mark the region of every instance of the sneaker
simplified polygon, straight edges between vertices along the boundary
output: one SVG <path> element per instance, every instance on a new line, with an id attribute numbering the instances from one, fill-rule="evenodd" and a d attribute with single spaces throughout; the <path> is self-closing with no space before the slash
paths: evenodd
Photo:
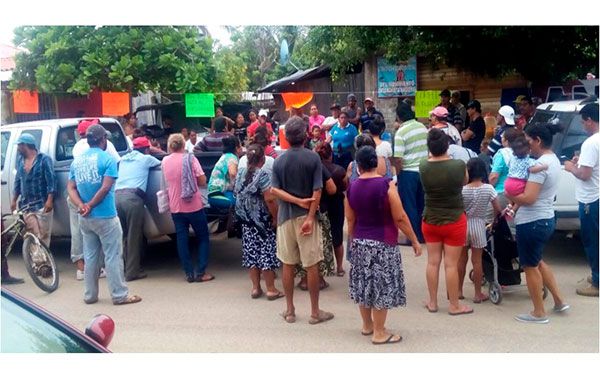
<path id="1" fill-rule="evenodd" d="M 592 285 L 590 285 L 587 287 L 578 288 L 576 291 L 577 294 L 583 296 L 594 297 L 598 297 L 599 295 L 599 288 Z"/>
<path id="2" fill-rule="evenodd" d="M 99 273 L 99 278 L 106 278 L 106 273 L 105 268 L 101 268 L 100 275 Z"/>
<path id="3" fill-rule="evenodd" d="M 77 269 L 76 274 L 76 280 L 80 281 L 84 280 L 84 271 L 82 270 Z"/>
<path id="4" fill-rule="evenodd" d="M 525 314 L 520 314 L 516 316 L 515 315 L 515 320 L 526 323 L 532 323 L 545 324 L 549 323 L 549 319 L 547 316 L 543 317 L 536 317 L 532 315 L 529 313 Z"/>
<path id="5" fill-rule="evenodd" d="M 558 313 L 563 312 L 568 310 L 569 308 L 570 310 L 570 305 L 563 303 L 564 304 L 556 305 L 553 307 L 553 311 L 556 313 Z"/>

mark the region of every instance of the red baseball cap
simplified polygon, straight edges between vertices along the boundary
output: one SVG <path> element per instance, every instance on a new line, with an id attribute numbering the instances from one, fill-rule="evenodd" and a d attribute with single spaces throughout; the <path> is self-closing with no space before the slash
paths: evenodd
<path id="1" fill-rule="evenodd" d="M 151 146 L 150 141 L 144 136 L 140 136 L 142 137 L 138 137 L 133 140 L 133 148 L 136 149 L 149 147 Z"/>
<path id="2" fill-rule="evenodd" d="M 85 136 L 88 128 L 92 125 L 96 124 L 100 124 L 98 119 L 94 119 L 92 120 L 84 120 L 80 121 L 77 128 L 78 132 L 81 137 Z"/>

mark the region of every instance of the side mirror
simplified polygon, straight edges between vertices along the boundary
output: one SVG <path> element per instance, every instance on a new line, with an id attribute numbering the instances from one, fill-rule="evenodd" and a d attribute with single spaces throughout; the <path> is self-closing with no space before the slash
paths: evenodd
<path id="1" fill-rule="evenodd" d="M 85 330 L 85 334 L 104 347 L 108 347 L 112 339 L 114 334 L 115 324 L 113 320 L 108 316 L 104 314 L 97 314 L 87 326 Z"/>

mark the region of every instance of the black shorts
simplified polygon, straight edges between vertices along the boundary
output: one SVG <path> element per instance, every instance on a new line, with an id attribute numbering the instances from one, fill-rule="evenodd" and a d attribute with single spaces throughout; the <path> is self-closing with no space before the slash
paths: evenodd
<path id="1" fill-rule="evenodd" d="M 327 214 L 331 224 L 332 241 L 334 248 L 339 246 L 343 244 L 344 211 L 344 201 L 343 197 L 330 201 L 328 204 L 328 209 Z"/>

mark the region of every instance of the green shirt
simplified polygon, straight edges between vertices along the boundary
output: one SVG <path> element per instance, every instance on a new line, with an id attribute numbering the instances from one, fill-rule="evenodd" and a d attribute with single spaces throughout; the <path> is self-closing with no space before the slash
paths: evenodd
<path id="1" fill-rule="evenodd" d="M 397 131 L 394 138 L 394 157 L 402 158 L 403 162 L 403 170 L 413 171 L 418 172 L 420 163 L 428 158 L 427 139 L 427 130 L 425 126 L 419 122 L 413 119 L 403 123 Z"/>
<path id="2" fill-rule="evenodd" d="M 238 165 L 238 160 L 237 156 L 231 153 L 227 153 L 222 155 L 213 168 L 208 185 L 208 194 L 228 191 L 232 191 L 234 182 L 231 182 L 229 174 L 229 165 L 232 164 Z"/>
<path id="3" fill-rule="evenodd" d="M 425 206 L 423 214 L 423 218 L 426 223 L 434 225 L 443 225 L 452 223 L 457 221 L 464 212 L 464 207 L 462 195 L 462 190 L 466 167 L 465 163 L 461 160 L 445 160 L 432 162 L 425 160 L 421 162 L 419 169 L 421 181 L 424 189 L 425 197 Z"/>

